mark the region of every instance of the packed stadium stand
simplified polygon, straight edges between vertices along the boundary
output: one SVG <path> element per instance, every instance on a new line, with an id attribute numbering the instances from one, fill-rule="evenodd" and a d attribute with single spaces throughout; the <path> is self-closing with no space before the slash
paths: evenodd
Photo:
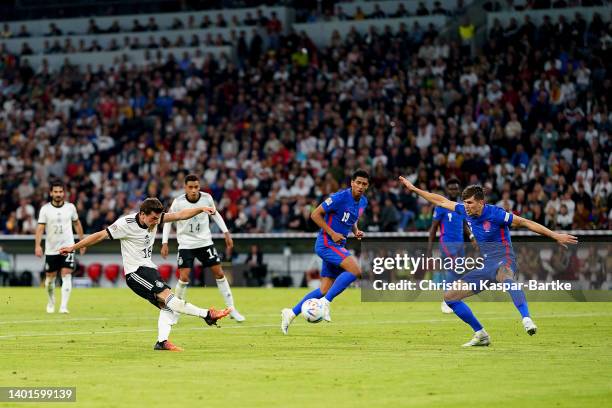
<path id="1" fill-rule="evenodd" d="M 185 175 L 199 173 L 233 232 L 316 231 L 308 214 L 325 196 L 346 185 L 351 172 L 358 167 L 370 170 L 374 180 L 368 194 L 371 205 L 361 221 L 366 231 L 412 231 L 429 229 L 433 208 L 401 190 L 396 177 L 403 174 L 424 188 L 443 191 L 447 178 L 457 176 L 464 184 L 483 183 L 490 202 L 555 229 L 610 229 L 612 195 L 610 143 L 611 109 L 611 10 L 608 2 L 488 2 L 486 22 L 472 28 L 481 36 L 461 37 L 455 27 L 460 18 L 466 28 L 475 7 L 483 14 L 483 2 L 428 1 L 420 2 L 381 1 L 345 3 L 327 2 L 324 9 L 312 9 L 285 1 L 282 6 L 32 21 L 0 23 L 0 224 L 2 234 L 32 234 L 36 227 L 36 211 L 47 198 L 49 182 L 56 177 L 66 182 L 70 201 L 76 203 L 86 234 L 102 229 L 120 215 L 134 210 L 143 198 L 158 195 L 167 206 L 182 190 Z"/>

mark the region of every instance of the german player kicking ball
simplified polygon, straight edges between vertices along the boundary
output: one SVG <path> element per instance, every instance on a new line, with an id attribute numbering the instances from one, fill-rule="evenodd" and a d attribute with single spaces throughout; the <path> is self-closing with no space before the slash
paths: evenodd
<path id="1" fill-rule="evenodd" d="M 163 212 L 163 204 L 156 198 L 147 198 L 141 205 L 138 213 L 134 213 L 121 217 L 109 227 L 91 235 L 76 244 L 62 248 L 58 251 L 63 255 L 72 253 L 76 250 L 94 245 L 107 239 L 112 239 L 120 240 L 122 258 L 127 284 L 136 294 L 147 300 L 160 310 L 158 322 L 158 339 L 153 350 L 183 351 L 183 349 L 171 343 L 168 339 L 172 325 L 176 323 L 175 313 L 191 315 L 203 319 L 207 325 L 216 325 L 216 321 L 230 314 L 231 309 L 215 310 L 214 308 L 202 309 L 179 298 L 172 293 L 167 283 L 162 280 L 157 269 L 151 258 L 158 225 L 167 222 L 186 220 L 204 212 L 210 214 L 214 213 L 215 209 L 211 207 L 198 207 L 167 214 Z"/>

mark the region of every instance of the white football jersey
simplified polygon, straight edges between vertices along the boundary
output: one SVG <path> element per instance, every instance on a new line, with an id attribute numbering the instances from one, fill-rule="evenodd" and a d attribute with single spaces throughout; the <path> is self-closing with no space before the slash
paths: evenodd
<path id="1" fill-rule="evenodd" d="M 71 203 L 64 202 L 61 207 L 57 207 L 50 203 L 45 204 L 40 210 L 38 219 L 38 223 L 45 225 L 46 238 L 45 239 L 45 255 L 58 255 L 60 248 L 75 244 L 73 230 L 73 222 L 78 220 L 78 214 L 75 206 Z"/>
<path id="2" fill-rule="evenodd" d="M 194 249 L 203 247 L 213 245 L 212 234 L 210 230 L 210 221 L 211 217 L 220 228 L 222 232 L 228 232 L 227 228 L 221 216 L 218 212 L 211 216 L 203 212 L 189 219 L 176 222 L 178 247 L 180 249 Z M 198 208 L 206 206 L 215 208 L 214 200 L 210 194 L 201 192 L 198 201 L 194 202 L 189 201 L 184 193 L 173 201 L 170 208 L 170 212 L 175 212 L 190 208 Z M 163 231 L 162 243 L 167 243 L 172 223 L 165 223 Z"/>
<path id="3" fill-rule="evenodd" d="M 106 229 L 110 239 L 116 239 L 120 240 L 121 246 L 121 252 L 125 275 L 134 272 L 140 267 L 148 267 L 157 269 L 151 258 L 158 224 L 149 229 L 138 221 L 138 212 L 121 217 Z M 162 212 L 160 223 L 163 222 L 164 215 Z"/>

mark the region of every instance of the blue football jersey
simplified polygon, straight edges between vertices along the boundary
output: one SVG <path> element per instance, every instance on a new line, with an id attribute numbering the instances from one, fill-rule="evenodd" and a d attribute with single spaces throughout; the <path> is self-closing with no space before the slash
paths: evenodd
<path id="1" fill-rule="evenodd" d="M 481 253 L 486 257 L 486 263 L 503 261 L 509 265 L 515 262 L 515 256 L 512 245 L 509 228 L 513 220 L 513 214 L 507 212 L 502 208 L 488 204 L 485 205 L 481 214 L 478 218 L 467 215 L 463 204 L 457 204 L 455 208 L 455 212 L 464 215 L 471 230 L 480 248 Z"/>
<path id="2" fill-rule="evenodd" d="M 434 207 L 433 219 L 440 222 L 440 235 L 439 239 L 440 245 L 440 249 L 445 256 L 463 256 L 464 250 L 463 224 L 465 219 L 465 216 L 456 212 L 448 210 L 442 207 Z"/>
<path id="3" fill-rule="evenodd" d="M 440 240 L 444 242 L 464 242 L 463 233 L 463 224 L 466 217 L 458 212 L 454 212 L 442 207 L 435 207 L 433 213 L 433 219 L 440 222 Z"/>
<path id="4" fill-rule="evenodd" d="M 324 220 L 334 231 L 347 237 L 367 206 L 368 200 L 363 195 L 358 202 L 353 198 L 351 188 L 336 192 L 329 197 L 322 203 L 325 214 Z M 327 238 L 331 240 L 331 237 L 321 229 L 318 238 Z M 344 244 L 346 239 L 340 243 Z"/>

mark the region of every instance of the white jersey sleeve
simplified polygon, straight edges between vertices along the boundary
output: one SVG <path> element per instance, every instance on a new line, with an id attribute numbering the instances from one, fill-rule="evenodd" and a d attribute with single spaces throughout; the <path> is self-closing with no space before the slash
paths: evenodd
<path id="1" fill-rule="evenodd" d="M 222 233 L 226 233 L 229 232 L 229 231 L 225 223 L 223 218 L 220 213 L 217 210 L 211 217 L 220 229 Z"/>
<path id="2" fill-rule="evenodd" d="M 43 224 L 43 225 L 47 223 L 47 210 L 46 212 L 47 207 L 46 205 L 42 207 L 41 208 L 39 213 L 38 222 L 39 224 Z"/>
<path id="3" fill-rule="evenodd" d="M 74 222 L 78 221 L 78 213 L 75 205 L 71 203 L 70 202 L 70 206 L 72 207 L 73 212 L 72 221 Z"/>
<path id="4" fill-rule="evenodd" d="M 126 217 L 122 217 L 117 220 L 110 226 L 106 228 L 107 233 L 110 239 L 122 239 L 126 237 L 129 233 L 128 223 L 127 225 Z"/>

